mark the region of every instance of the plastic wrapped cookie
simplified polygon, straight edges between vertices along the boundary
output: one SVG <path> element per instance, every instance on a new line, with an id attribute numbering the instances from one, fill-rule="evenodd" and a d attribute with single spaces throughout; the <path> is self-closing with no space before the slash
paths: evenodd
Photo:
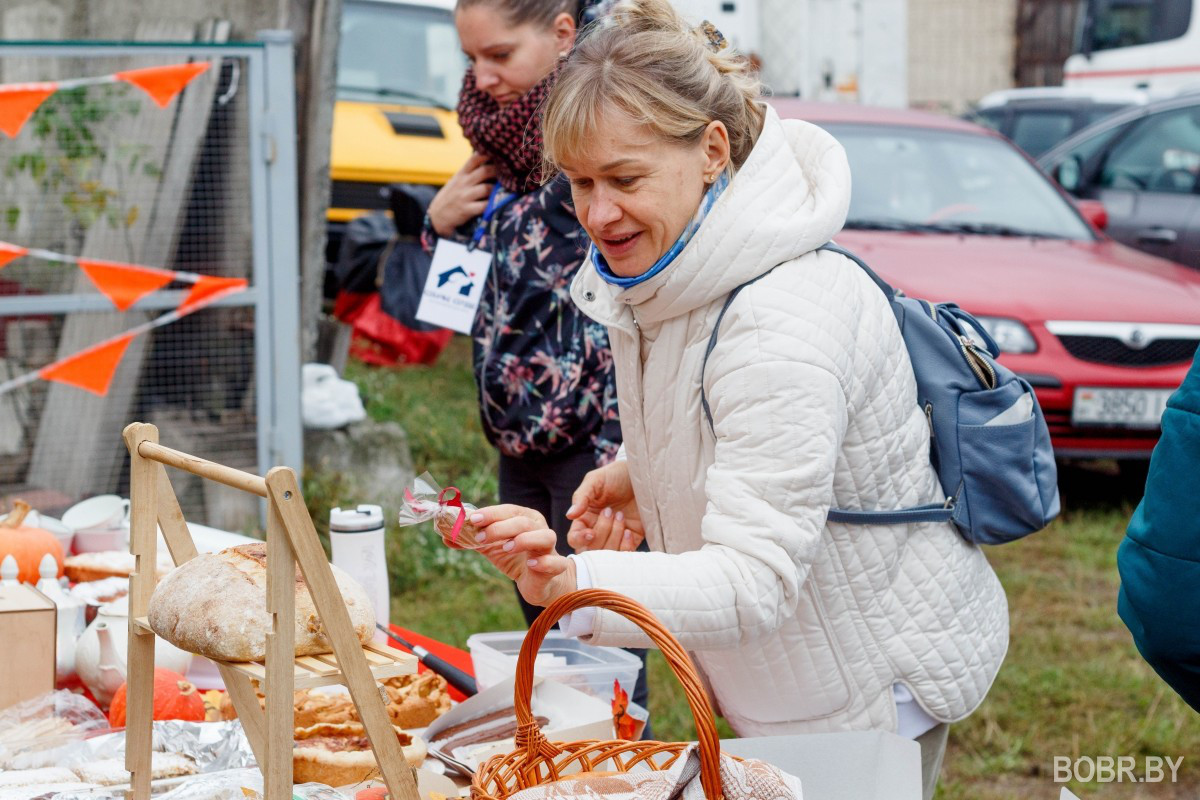
<path id="1" fill-rule="evenodd" d="M 455 487 L 441 488 L 427 471 L 415 479 L 412 485 L 405 490 L 404 501 L 399 516 L 399 524 L 403 527 L 431 521 L 447 546 L 459 549 L 478 549 L 485 544 L 477 541 L 479 531 L 469 520 L 470 515 L 478 509 L 475 505 L 462 502 L 461 492 Z"/>

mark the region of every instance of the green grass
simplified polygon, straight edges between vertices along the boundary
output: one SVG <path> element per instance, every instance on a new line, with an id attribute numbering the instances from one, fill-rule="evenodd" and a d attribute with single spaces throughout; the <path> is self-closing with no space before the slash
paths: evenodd
<path id="1" fill-rule="evenodd" d="M 1053 756 L 1136 756 L 1140 771 L 1145 755 L 1185 757 L 1177 784 L 1066 784 L 1081 798 L 1194 798 L 1200 795 L 1200 720 L 1141 660 L 1115 610 L 1118 581 L 1114 556 L 1135 499 L 1115 475 L 1101 469 L 1068 467 L 1062 471 L 1065 514 L 1047 530 L 1016 544 L 987 550 L 1008 594 L 1012 640 L 1007 659 L 985 703 L 971 718 L 952 727 L 939 795 L 946 800 L 998 800 L 1010 798 L 1058 798 L 1059 787 L 1053 783 Z M 457 336 L 436 366 L 381 370 L 353 364 L 347 374 L 361 386 L 372 418 L 399 421 L 407 430 L 417 471 L 428 469 L 441 483 L 458 485 L 469 499 L 481 504 L 496 500 L 496 455 L 481 434 L 467 340 Z M 510 585 L 473 553 L 447 550 L 429 529 L 392 530 L 388 553 L 393 592 L 392 620 L 458 647 L 474 632 L 521 629 L 523 621 Z M 691 739 L 694 728 L 682 694 L 658 652 L 650 655 L 651 713 L 658 739 Z M 306 476 L 305 490 L 314 518 L 320 522 L 335 503 L 361 499 L 337 476 Z"/>

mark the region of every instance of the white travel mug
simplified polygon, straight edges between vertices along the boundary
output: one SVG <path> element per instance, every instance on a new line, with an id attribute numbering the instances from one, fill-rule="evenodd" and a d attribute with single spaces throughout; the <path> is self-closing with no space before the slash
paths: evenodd
<path id="1" fill-rule="evenodd" d="M 384 519 L 381 507 L 377 505 L 361 504 L 354 508 L 334 508 L 330 514 L 330 538 L 332 553 L 332 562 L 357 580 L 364 588 L 373 605 L 377 622 L 387 627 L 389 623 L 390 609 L 390 594 L 384 543 Z M 376 630 L 376 639 L 384 635 Z"/>

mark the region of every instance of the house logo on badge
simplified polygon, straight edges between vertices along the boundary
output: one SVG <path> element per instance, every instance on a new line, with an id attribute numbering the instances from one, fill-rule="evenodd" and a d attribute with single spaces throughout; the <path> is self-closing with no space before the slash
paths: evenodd
<path id="1" fill-rule="evenodd" d="M 437 288 L 442 288 L 448 285 L 455 289 L 463 297 L 469 296 L 473 288 L 473 274 L 468 272 L 459 264 L 438 274 Z"/>

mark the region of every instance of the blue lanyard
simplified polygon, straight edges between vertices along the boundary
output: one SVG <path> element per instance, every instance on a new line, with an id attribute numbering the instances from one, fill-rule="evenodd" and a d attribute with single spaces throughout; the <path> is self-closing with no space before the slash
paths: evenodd
<path id="1" fill-rule="evenodd" d="M 489 223 L 501 209 L 517 197 L 515 193 L 508 196 L 501 201 L 497 201 L 501 190 L 501 185 L 497 182 L 490 193 L 487 205 L 475 230 L 472 240 L 472 249 L 478 247 L 487 230 Z"/>

